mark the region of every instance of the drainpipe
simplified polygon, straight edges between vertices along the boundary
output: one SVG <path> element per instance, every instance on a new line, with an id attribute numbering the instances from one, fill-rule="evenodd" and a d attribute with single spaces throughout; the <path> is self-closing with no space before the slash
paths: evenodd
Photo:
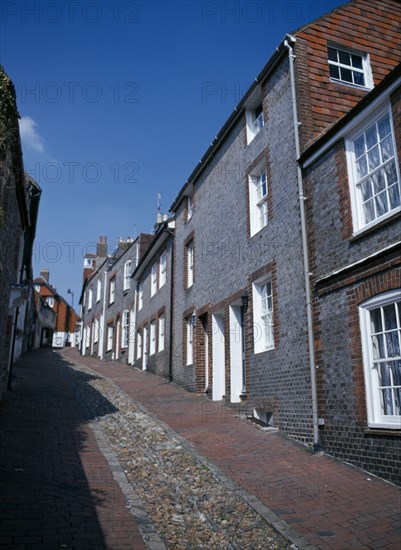
<path id="1" fill-rule="evenodd" d="M 307 324 L 309 348 L 309 356 L 311 381 L 312 403 L 313 433 L 313 447 L 315 452 L 320 450 L 318 426 L 317 389 L 316 383 L 313 327 L 310 282 L 309 260 L 308 251 L 307 233 L 305 211 L 305 202 L 306 198 L 304 194 L 302 172 L 298 160 L 300 156 L 299 127 L 300 123 L 298 120 L 294 64 L 295 55 L 291 44 L 296 42 L 295 36 L 287 35 L 284 45 L 288 50 L 290 71 L 291 93 L 291 98 L 293 109 L 294 132 L 295 140 L 299 202 L 300 207 L 301 225 L 303 256 L 305 287 L 307 318 Z"/>
<path id="2" fill-rule="evenodd" d="M 173 309 L 174 287 L 174 231 L 168 228 L 163 230 L 171 236 L 171 263 L 170 276 L 171 280 L 170 285 L 170 312 L 169 345 L 169 377 L 168 375 L 169 382 L 173 382 Z"/>
<path id="3" fill-rule="evenodd" d="M 105 333 L 105 325 L 106 327 L 105 318 L 106 303 L 107 287 L 107 270 L 106 268 L 104 272 L 103 291 L 103 310 L 102 314 L 103 320 L 103 325 L 104 326 L 100 327 L 101 332 L 100 336 L 101 336 L 99 344 L 100 344 L 100 355 L 98 349 L 98 354 L 100 359 L 103 360 L 104 356 L 104 342 L 106 334 Z"/>
<path id="4" fill-rule="evenodd" d="M 133 312 L 133 316 L 132 314 L 133 319 L 131 321 L 131 311 L 130 314 L 130 326 L 129 341 L 128 364 L 133 365 L 135 361 L 136 334 L 136 318 L 137 308 L 138 286 L 139 282 L 134 280 L 135 284 L 134 297 Z"/>

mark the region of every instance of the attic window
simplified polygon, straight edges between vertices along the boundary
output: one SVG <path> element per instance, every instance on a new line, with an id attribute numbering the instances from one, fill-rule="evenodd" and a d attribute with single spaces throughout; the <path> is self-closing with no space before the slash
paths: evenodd
<path id="1" fill-rule="evenodd" d="M 347 84 L 367 88 L 372 88 L 373 84 L 370 66 L 368 56 L 361 54 L 328 46 L 328 59 L 330 75 L 331 79 Z"/>

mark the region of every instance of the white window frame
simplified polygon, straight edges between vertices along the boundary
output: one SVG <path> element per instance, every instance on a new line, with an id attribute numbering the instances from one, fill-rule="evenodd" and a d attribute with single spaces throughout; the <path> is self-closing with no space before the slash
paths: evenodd
<path id="1" fill-rule="evenodd" d="M 139 282 L 138 285 L 138 311 L 140 311 L 142 309 L 143 305 L 143 282 Z"/>
<path id="2" fill-rule="evenodd" d="M 192 321 L 192 316 L 190 316 L 186 318 L 186 365 L 192 365 L 193 363 L 193 339 L 194 329 Z"/>
<path id="3" fill-rule="evenodd" d="M 151 274 L 150 279 L 151 277 L 151 282 L 150 295 L 151 297 L 155 295 L 158 289 L 157 288 L 157 273 L 158 269 L 157 266 L 157 262 L 156 262 L 152 265 L 151 270 Z"/>
<path id="4" fill-rule="evenodd" d="M 124 264 L 124 272 L 123 287 L 123 291 L 126 291 L 130 289 L 131 271 L 132 260 L 127 260 Z"/>
<path id="5" fill-rule="evenodd" d="M 149 355 L 154 355 L 156 352 L 156 322 L 155 320 L 150 323 L 150 340 L 149 351 Z"/>
<path id="6" fill-rule="evenodd" d="M 161 315 L 160 316 L 158 320 L 158 352 L 164 351 L 165 347 L 165 314 Z"/>
<path id="7" fill-rule="evenodd" d="M 387 113 L 390 121 L 394 160 L 398 181 L 399 193 L 401 196 L 401 181 L 396 148 L 394 128 L 391 110 L 391 106 L 388 104 L 375 111 L 347 137 L 345 141 L 351 203 L 354 234 L 362 232 L 390 217 L 401 210 L 401 205 L 390 210 L 369 222 L 365 222 L 361 196 L 358 185 L 358 179 L 356 163 L 355 146 L 356 140 L 374 124 Z M 381 166 L 389 163 L 388 159 L 373 170 L 371 174 L 378 173 Z M 364 176 L 360 181 L 366 178 Z"/>
<path id="8" fill-rule="evenodd" d="M 136 359 L 141 359 L 142 357 L 142 335 L 141 331 L 138 331 L 137 334 L 137 338 Z"/>
<path id="9" fill-rule="evenodd" d="M 268 191 L 267 171 L 265 167 L 260 167 L 249 175 L 249 196 L 250 218 L 250 235 L 253 236 L 269 224 L 268 214 L 268 198 L 269 189 Z M 263 194 L 264 188 L 266 192 Z"/>
<path id="10" fill-rule="evenodd" d="M 41 287 L 40 285 L 34 285 L 34 290 L 35 288 L 36 292 L 40 293 Z"/>
<path id="11" fill-rule="evenodd" d="M 187 221 L 191 219 L 193 215 L 193 205 L 192 196 L 188 195 L 187 198 Z"/>
<path id="12" fill-rule="evenodd" d="M 275 345 L 274 340 L 274 314 L 273 291 L 273 284 L 272 277 L 266 277 L 253 283 L 252 288 L 253 307 L 254 343 L 254 354 L 261 353 L 274 349 Z"/>
<path id="13" fill-rule="evenodd" d="M 114 329 L 114 328 L 113 324 L 108 324 L 107 327 L 107 336 L 106 351 L 112 351 L 113 349 Z"/>
<path id="14" fill-rule="evenodd" d="M 49 307 L 53 308 L 54 306 L 54 297 L 49 296 L 47 297 L 46 298 L 46 302 Z"/>
<path id="15" fill-rule="evenodd" d="M 89 312 L 92 308 L 93 304 L 93 293 L 92 289 L 89 289 L 88 294 L 88 310 Z"/>
<path id="16" fill-rule="evenodd" d="M 374 336 L 371 332 L 372 327 L 370 313 L 373 310 L 393 304 L 397 303 L 401 303 L 401 289 L 397 289 L 376 296 L 365 301 L 359 307 L 361 334 L 365 382 L 368 425 L 374 428 L 401 429 L 401 415 L 386 415 L 382 413 L 379 393 L 380 389 L 379 371 L 378 364 L 385 362 L 385 358 L 374 358 L 373 341 Z M 401 340 L 401 314 L 400 310 L 396 308 L 399 343 Z M 383 346 L 382 348 L 384 355 L 388 355 L 388 350 L 386 338 L 383 338 Z M 396 361 L 401 361 L 401 355 L 397 356 L 391 357 L 389 362 Z M 393 383 L 391 389 L 401 387 Z M 377 334 L 386 334 L 385 330 Z"/>
<path id="17" fill-rule="evenodd" d="M 334 82 L 353 87 L 356 87 L 366 89 L 372 89 L 374 85 L 369 55 L 365 53 L 337 45 L 333 44 L 328 44 L 328 48 L 337 51 L 337 61 L 331 60 L 329 58 L 329 53 L 327 50 L 329 70 L 331 66 L 338 68 L 340 73 L 343 69 L 351 71 L 351 73 L 357 73 L 362 74 L 364 78 L 364 84 L 359 84 L 354 82 L 354 74 L 352 76 L 353 81 L 351 82 L 341 79 L 341 73 L 339 78 L 335 77 L 330 74 L 330 80 Z M 351 65 L 343 63 L 339 61 L 339 52 L 360 57 L 362 60 L 362 68 L 355 67 Z"/>
<path id="18" fill-rule="evenodd" d="M 262 101 L 254 108 L 246 109 L 245 113 L 246 121 L 247 142 L 248 146 L 256 136 L 262 129 L 264 126 L 264 119 L 263 106 Z M 261 109 L 260 113 L 258 114 L 259 109 Z"/>
<path id="19" fill-rule="evenodd" d="M 186 245 L 187 267 L 187 288 L 193 287 L 192 286 L 194 282 L 194 241 L 192 240 Z"/>
<path id="20" fill-rule="evenodd" d="M 159 288 L 160 288 L 166 284 L 167 274 L 167 252 L 165 251 L 161 254 L 159 262 Z"/>
<path id="21" fill-rule="evenodd" d="M 99 302 L 101 298 L 101 280 L 99 279 L 97 280 L 96 295 L 96 302 Z"/>
<path id="22" fill-rule="evenodd" d="M 129 322 L 130 317 L 129 310 L 125 310 L 123 311 L 122 320 L 122 324 L 121 343 L 121 347 L 123 348 L 127 348 L 129 344 L 130 320 Z"/>
<path id="23" fill-rule="evenodd" d="M 115 299 L 116 282 L 116 278 L 114 276 L 111 280 L 110 278 L 109 287 L 109 304 L 110 304 L 114 303 Z"/>

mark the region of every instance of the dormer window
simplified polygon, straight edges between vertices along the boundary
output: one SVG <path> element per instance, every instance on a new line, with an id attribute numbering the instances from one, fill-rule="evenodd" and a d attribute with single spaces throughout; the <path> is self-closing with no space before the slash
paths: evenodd
<path id="1" fill-rule="evenodd" d="M 257 106 L 247 108 L 245 112 L 246 118 L 247 145 L 255 138 L 255 136 L 264 128 L 264 118 L 262 102 L 258 103 L 252 103 Z"/>
<path id="2" fill-rule="evenodd" d="M 363 54 L 341 49 L 330 46 L 328 48 L 328 56 L 329 70 L 331 79 L 345 84 L 368 88 L 373 88 L 373 83 L 372 76 L 368 56 Z"/>
<path id="3" fill-rule="evenodd" d="M 263 111 L 262 104 L 260 104 L 253 112 L 253 128 L 255 136 L 263 127 L 264 125 Z"/>

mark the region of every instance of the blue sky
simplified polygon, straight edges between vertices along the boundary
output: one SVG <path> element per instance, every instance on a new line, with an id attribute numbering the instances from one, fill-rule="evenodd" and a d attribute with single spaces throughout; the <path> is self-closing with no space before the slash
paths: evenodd
<path id="1" fill-rule="evenodd" d="M 76 306 L 81 289 L 83 256 L 86 250 L 91 251 L 99 235 L 106 235 L 111 250 L 119 238 L 151 231 L 156 217 L 157 194 L 161 193 L 161 208 L 166 213 L 178 192 L 249 85 L 260 71 L 285 34 L 344 3 L 339 0 L 168 1 L 92 1 L 54 0 L 50 1 L 3 1 L 0 6 L 0 60 L 16 86 L 18 106 L 21 116 L 25 169 L 36 179 L 43 189 L 33 262 L 35 276 L 43 266 L 50 270 L 50 282 L 68 299 L 67 288 L 74 290 Z"/>

